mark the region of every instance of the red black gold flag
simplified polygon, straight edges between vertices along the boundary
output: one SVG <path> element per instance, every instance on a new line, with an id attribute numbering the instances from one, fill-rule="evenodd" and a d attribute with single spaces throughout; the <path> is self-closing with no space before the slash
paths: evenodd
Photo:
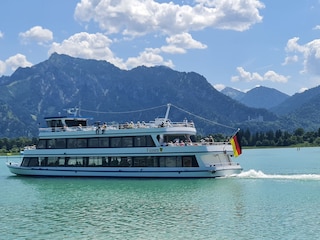
<path id="1" fill-rule="evenodd" d="M 238 136 L 238 132 L 231 138 L 230 142 L 233 148 L 234 156 L 236 157 L 242 154 L 242 151 Z"/>

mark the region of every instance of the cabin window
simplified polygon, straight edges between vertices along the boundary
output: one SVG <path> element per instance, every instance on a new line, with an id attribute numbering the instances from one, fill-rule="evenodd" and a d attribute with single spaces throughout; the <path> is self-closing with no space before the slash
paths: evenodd
<path id="1" fill-rule="evenodd" d="M 111 157 L 110 162 L 110 167 L 115 167 L 119 166 L 119 164 L 121 160 L 121 158 L 119 157 Z"/>
<path id="2" fill-rule="evenodd" d="M 77 148 L 77 139 L 67 139 L 67 148 Z"/>
<path id="3" fill-rule="evenodd" d="M 122 140 L 122 147 L 133 147 L 133 138 L 131 137 L 123 137 Z"/>
<path id="4" fill-rule="evenodd" d="M 199 166 L 194 156 L 184 156 L 183 155 L 182 160 L 183 167 L 199 167 Z"/>
<path id="5" fill-rule="evenodd" d="M 176 163 L 176 157 L 166 157 L 166 161 L 165 166 L 168 167 L 176 167 L 177 166 Z"/>
<path id="6" fill-rule="evenodd" d="M 146 167 L 146 158 L 144 157 L 134 157 L 133 160 L 133 166 L 136 167 Z"/>
<path id="7" fill-rule="evenodd" d="M 66 148 L 66 139 L 56 139 L 55 144 L 55 148 L 59 148 L 60 149 Z"/>
<path id="8" fill-rule="evenodd" d="M 106 148 L 110 147 L 109 146 L 109 138 L 99 138 L 99 147 Z"/>
<path id="9" fill-rule="evenodd" d="M 55 157 L 48 157 L 47 162 L 47 166 L 55 166 L 56 164 L 57 158 Z"/>
<path id="10" fill-rule="evenodd" d="M 40 157 L 40 165 L 43 166 L 48 166 L 48 157 Z"/>
<path id="11" fill-rule="evenodd" d="M 58 157 L 56 163 L 57 166 L 65 166 L 66 159 L 62 157 Z"/>
<path id="12" fill-rule="evenodd" d="M 100 157 L 90 157 L 88 162 L 88 166 L 94 167 L 95 166 L 102 166 L 102 158 Z"/>
<path id="13" fill-rule="evenodd" d="M 56 139 L 49 139 L 47 142 L 47 146 L 50 150 L 51 147 L 52 149 L 56 148 Z"/>
<path id="14" fill-rule="evenodd" d="M 134 146 L 137 147 L 142 147 L 146 146 L 146 137 L 144 136 L 138 136 L 134 137 Z"/>
<path id="15" fill-rule="evenodd" d="M 39 161 L 37 157 L 24 157 L 22 162 L 21 165 L 21 166 L 26 167 L 32 167 L 39 166 Z"/>
<path id="16" fill-rule="evenodd" d="M 130 167 L 132 162 L 132 161 L 131 157 L 121 157 L 119 165 L 122 167 Z"/>
<path id="17" fill-rule="evenodd" d="M 95 148 L 99 146 L 99 139 L 97 138 L 92 138 L 88 139 L 88 147 L 91 148 Z"/>
<path id="18" fill-rule="evenodd" d="M 149 167 L 158 167 L 158 157 L 154 157 L 156 156 L 152 157 L 147 157 L 146 162 L 146 166 Z"/>
<path id="19" fill-rule="evenodd" d="M 113 148 L 117 148 L 121 147 L 121 137 L 114 137 L 109 140 L 111 140 L 110 142 L 110 146 Z"/>
<path id="20" fill-rule="evenodd" d="M 87 139 L 77 139 L 77 147 L 80 148 L 86 148 L 87 146 Z"/>
<path id="21" fill-rule="evenodd" d="M 154 147 L 155 145 L 155 144 L 151 136 L 146 136 L 146 146 L 149 147 Z"/>
<path id="22" fill-rule="evenodd" d="M 37 149 L 45 149 L 46 147 L 46 140 L 44 139 L 40 139 L 37 144 Z"/>

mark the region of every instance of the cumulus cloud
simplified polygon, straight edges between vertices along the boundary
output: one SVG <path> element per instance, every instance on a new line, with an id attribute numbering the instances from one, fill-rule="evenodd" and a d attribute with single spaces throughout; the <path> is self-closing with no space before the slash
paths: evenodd
<path id="1" fill-rule="evenodd" d="M 314 30 L 320 30 L 320 25 L 316 25 L 313 29 Z"/>
<path id="2" fill-rule="evenodd" d="M 294 56 L 287 56 L 282 64 L 283 65 L 287 65 L 291 63 L 298 62 L 299 59 L 297 55 L 292 55 Z"/>
<path id="3" fill-rule="evenodd" d="M 16 54 L 16 55 L 9 57 L 5 62 L 6 68 L 10 68 L 13 72 L 14 71 L 19 67 L 31 67 L 33 64 L 27 60 L 26 56 L 21 54 Z"/>
<path id="4" fill-rule="evenodd" d="M 110 33 L 119 33 L 132 36 L 140 36 L 150 33 L 159 32 L 165 34 L 180 34 L 184 32 L 197 31 L 208 27 L 241 31 L 248 30 L 252 25 L 262 21 L 262 16 L 260 16 L 259 10 L 264 8 L 264 4 L 257 0 L 200 0 L 195 2 L 194 6 L 188 5 L 179 5 L 172 2 L 166 3 L 159 3 L 152 0 L 121 0 L 117 1 L 107 0 L 82 0 L 77 6 L 75 10 L 75 18 L 80 22 L 88 22 L 92 21 L 98 23 L 100 28 Z"/>
<path id="5" fill-rule="evenodd" d="M 4 34 L 0 31 L 0 39 L 3 38 Z"/>
<path id="6" fill-rule="evenodd" d="M 305 87 L 300 89 L 299 89 L 298 93 L 303 93 L 305 91 L 309 89 Z"/>
<path id="7" fill-rule="evenodd" d="M 217 84 L 213 85 L 214 88 L 219 91 L 223 90 L 225 87 L 225 85 L 223 84 Z"/>
<path id="8" fill-rule="evenodd" d="M 274 82 L 285 83 L 288 81 L 289 77 L 278 74 L 276 72 L 272 71 L 271 70 L 266 72 L 262 75 L 256 72 L 250 73 L 252 72 L 245 71 L 243 67 L 237 67 L 237 70 L 239 75 L 236 76 L 232 76 L 231 81 L 235 82 L 238 81 L 254 82 L 255 81 L 269 81 Z"/>
<path id="9" fill-rule="evenodd" d="M 149 48 L 142 52 L 140 53 L 138 57 L 131 57 L 126 61 L 126 65 L 129 69 L 130 68 L 136 67 L 141 65 L 148 66 L 162 65 L 167 66 L 172 68 L 174 66 L 171 60 L 165 61 L 161 55 L 158 54 L 162 51 L 159 49 L 155 49 Z"/>
<path id="10" fill-rule="evenodd" d="M 49 54 L 56 52 L 62 54 L 66 54 L 75 57 L 79 57 L 87 59 L 91 59 L 104 60 L 108 61 L 120 67 L 125 68 L 124 64 L 123 64 L 121 59 L 115 57 L 109 47 L 112 42 L 108 37 L 100 33 L 92 34 L 86 32 L 82 32 L 74 35 L 65 40 L 61 43 L 54 42 L 50 50 L 49 49 Z"/>
<path id="11" fill-rule="evenodd" d="M 34 41 L 41 45 L 52 41 L 53 39 L 53 34 L 49 29 L 45 29 L 40 26 L 35 26 L 28 30 L 29 31 L 19 33 L 20 38 L 21 38 L 23 43 L 28 43 Z"/>
<path id="12" fill-rule="evenodd" d="M 316 75 L 320 75 L 320 67 L 319 69 L 320 61 L 320 39 L 316 39 L 303 45 L 298 44 L 299 39 L 298 37 L 294 37 L 294 38 L 288 40 L 287 45 L 285 49 L 288 55 L 287 57 L 293 57 L 289 54 L 300 54 L 303 60 L 303 68 L 302 73 L 307 73 Z"/>

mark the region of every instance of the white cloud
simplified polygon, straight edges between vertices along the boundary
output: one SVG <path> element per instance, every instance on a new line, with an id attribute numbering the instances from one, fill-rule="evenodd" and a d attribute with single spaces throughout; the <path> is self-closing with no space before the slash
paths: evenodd
<path id="1" fill-rule="evenodd" d="M 225 85 L 223 84 L 217 84 L 213 85 L 214 88 L 219 91 L 223 90 L 225 87 Z"/>
<path id="2" fill-rule="evenodd" d="M 16 54 L 16 55 L 9 57 L 5 62 L 6 68 L 10 68 L 13 72 L 14 71 L 19 67 L 31 67 L 33 64 L 31 62 L 27 61 L 26 56 L 21 54 Z"/>
<path id="3" fill-rule="evenodd" d="M 125 68 L 124 64 L 123 64 L 121 59 L 115 57 L 109 47 L 112 42 L 108 37 L 100 33 L 90 34 L 85 32 L 81 32 L 74 35 L 65 40 L 61 43 L 54 42 L 50 50 L 49 49 L 49 54 L 56 52 L 62 54 L 66 54 L 74 57 L 78 57 L 82 58 L 89 59 L 105 60 L 121 68 Z"/>
<path id="4" fill-rule="evenodd" d="M 292 55 L 294 56 L 287 56 L 282 64 L 283 65 L 288 65 L 290 63 L 298 62 L 299 59 L 297 55 Z"/>
<path id="5" fill-rule="evenodd" d="M 0 31 L 0 39 L 3 38 L 4 34 Z"/>
<path id="6" fill-rule="evenodd" d="M 53 34 L 49 29 L 45 29 L 40 26 L 35 26 L 25 32 L 19 33 L 19 35 L 24 43 L 27 43 L 31 41 L 34 41 L 41 45 L 45 43 L 47 43 L 53 40 Z"/>
<path id="7" fill-rule="evenodd" d="M 309 89 L 305 87 L 300 89 L 299 88 L 298 93 L 302 93 L 307 90 Z"/>
<path id="8" fill-rule="evenodd" d="M 181 54 L 186 53 L 186 49 L 203 49 L 207 48 L 207 46 L 198 41 L 194 40 L 190 34 L 188 33 L 181 33 L 183 34 L 179 34 L 171 36 L 166 38 L 166 43 L 167 41 L 168 45 L 160 47 L 163 52 L 174 54 Z"/>
<path id="9" fill-rule="evenodd" d="M 171 60 L 166 60 L 160 55 L 164 50 L 161 48 L 147 48 L 136 57 L 129 57 L 125 62 L 123 59 L 115 57 L 113 53 L 110 48 L 112 41 L 106 36 L 100 33 L 90 34 L 85 32 L 81 32 L 76 34 L 65 40 L 61 43 L 54 42 L 50 50 L 49 49 L 49 54 L 56 52 L 62 54 L 66 54 L 74 57 L 78 57 L 88 59 L 106 60 L 107 61 L 122 69 L 130 69 L 142 65 L 149 66 L 162 65 L 170 67 L 174 66 Z M 171 45 L 172 49 L 175 47 Z"/>
<path id="10" fill-rule="evenodd" d="M 314 30 L 320 30 L 320 25 L 316 25 L 313 29 Z"/>
<path id="11" fill-rule="evenodd" d="M 158 32 L 166 34 L 179 34 L 184 32 L 197 31 L 209 27 L 242 31 L 249 29 L 254 24 L 261 22 L 262 18 L 259 13 L 260 9 L 264 8 L 264 4 L 257 0 L 218 0 L 196 1 L 195 6 L 187 5 L 179 5 L 172 2 L 166 3 L 159 3 L 152 0 L 121 0 L 117 1 L 105 0 L 98 1 L 94 0 L 82 0 L 77 6 L 75 10 L 75 18 L 81 22 L 97 22 L 102 30 L 112 33 L 120 33 L 124 35 L 139 36 L 151 33 Z"/>
<path id="12" fill-rule="evenodd" d="M 171 68 L 174 67 L 174 66 L 171 60 L 165 61 L 161 55 L 158 54 L 162 51 L 159 49 L 154 49 L 148 48 L 150 49 L 146 49 L 143 53 L 142 51 L 138 57 L 131 57 L 126 61 L 126 65 L 128 68 L 132 68 L 143 65 L 145 66 L 149 66 L 162 65 L 167 66 Z"/>
<path id="13" fill-rule="evenodd" d="M 320 61 L 320 39 L 316 39 L 303 45 L 298 44 L 299 37 L 294 37 L 296 38 L 289 39 L 287 43 L 287 45 L 285 49 L 288 55 L 287 58 L 292 56 L 289 55 L 292 53 L 296 54 L 300 54 L 302 56 L 303 64 L 303 68 L 302 73 L 307 73 L 316 75 L 320 75 L 320 67 L 319 69 Z"/>
<path id="14" fill-rule="evenodd" d="M 0 60 L 0 76 L 4 74 L 6 71 L 6 66 L 5 62 L 4 62 Z"/>
<path id="15" fill-rule="evenodd" d="M 238 76 L 232 76 L 231 80 L 232 82 L 241 81 L 251 82 L 258 81 L 267 81 L 284 83 L 288 82 L 289 76 L 285 76 L 278 74 L 275 72 L 270 70 L 266 72 L 262 75 L 256 72 L 250 73 L 252 72 L 245 71 L 243 67 L 237 67 L 237 70 L 239 74 Z"/>
<path id="16" fill-rule="evenodd" d="M 194 40 L 191 35 L 192 34 L 186 33 L 181 33 L 183 34 L 179 34 L 171 36 L 167 38 L 166 37 L 166 42 L 170 45 L 178 46 L 187 49 L 203 49 L 207 48 L 207 46 L 198 41 Z"/>

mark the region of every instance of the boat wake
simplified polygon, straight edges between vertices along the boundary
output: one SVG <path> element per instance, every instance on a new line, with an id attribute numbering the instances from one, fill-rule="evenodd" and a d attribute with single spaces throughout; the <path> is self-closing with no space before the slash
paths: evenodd
<path id="1" fill-rule="evenodd" d="M 241 173 L 234 176 L 234 177 L 238 178 L 255 179 L 274 179 L 293 180 L 315 180 L 320 181 L 320 174 L 266 174 L 261 171 L 259 171 L 251 169 L 252 170 L 245 171 Z"/>

